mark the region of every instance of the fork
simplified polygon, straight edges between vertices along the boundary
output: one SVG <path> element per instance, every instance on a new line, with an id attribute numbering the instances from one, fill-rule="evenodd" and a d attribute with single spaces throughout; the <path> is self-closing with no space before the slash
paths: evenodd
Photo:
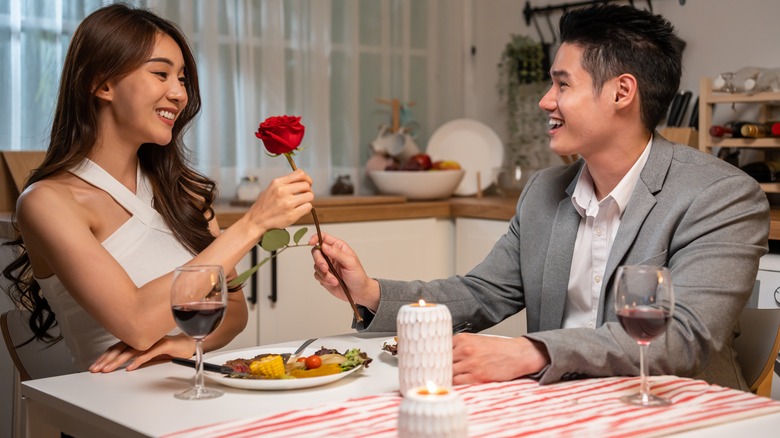
<path id="1" fill-rule="evenodd" d="M 288 359 L 286 363 L 287 364 L 295 363 L 305 349 L 307 347 L 316 340 L 318 339 L 316 338 L 312 338 L 305 341 Z"/>

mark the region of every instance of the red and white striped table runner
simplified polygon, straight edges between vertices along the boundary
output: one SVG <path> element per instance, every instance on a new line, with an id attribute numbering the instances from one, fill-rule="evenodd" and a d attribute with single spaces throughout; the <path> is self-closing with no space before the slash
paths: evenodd
<path id="1" fill-rule="evenodd" d="M 552 436 L 641 437 L 663 435 L 776 412 L 780 412 L 780 402 L 740 391 L 708 384 L 702 381 L 669 376 L 651 377 L 653 394 L 672 398 L 673 406 L 663 408 L 642 408 L 625 405 L 618 398 L 638 391 L 639 379 L 625 377 L 590 379 L 543 386 L 534 381 L 525 379 L 508 382 L 461 386 L 454 388 L 467 404 L 469 435 L 473 437 Z M 397 414 L 401 398 L 398 391 L 334 402 L 316 407 L 192 428 L 169 434 L 164 438 L 193 437 L 288 437 L 292 436 L 397 437 Z"/>

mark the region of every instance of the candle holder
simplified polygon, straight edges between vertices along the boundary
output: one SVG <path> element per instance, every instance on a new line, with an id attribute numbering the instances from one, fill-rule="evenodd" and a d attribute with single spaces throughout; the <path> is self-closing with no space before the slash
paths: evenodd
<path id="1" fill-rule="evenodd" d="M 438 387 L 429 381 L 428 386 L 411 388 L 402 401 L 399 408 L 398 427 L 399 438 L 434 438 L 442 437 L 455 438 L 466 437 L 468 432 L 467 421 L 467 409 L 462 399 L 451 389 Z"/>
<path id="2" fill-rule="evenodd" d="M 423 386 L 430 380 L 441 387 L 448 388 L 452 386 L 452 317 L 446 305 L 426 303 L 422 299 L 421 302 L 402 306 L 397 316 L 399 386 L 401 393 L 404 397 L 410 388 Z"/>

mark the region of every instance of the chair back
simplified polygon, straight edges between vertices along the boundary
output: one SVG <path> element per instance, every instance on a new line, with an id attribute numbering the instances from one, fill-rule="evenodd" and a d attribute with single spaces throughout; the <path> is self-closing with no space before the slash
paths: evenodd
<path id="1" fill-rule="evenodd" d="M 771 392 L 772 377 L 774 373 L 774 366 L 778 358 L 778 353 L 780 349 L 780 309 L 756 309 L 746 308 L 740 316 L 739 323 L 741 333 L 735 340 L 735 348 L 737 352 L 737 360 L 742 368 L 742 372 L 752 392 L 761 395 L 769 397 Z"/>
<path id="2" fill-rule="evenodd" d="M 77 371 L 73 363 L 70 352 L 62 341 L 52 344 L 34 340 L 26 344 L 23 344 L 34 335 L 28 324 L 29 314 L 28 310 L 12 309 L 0 315 L 0 327 L 5 344 L 22 381 L 74 373 Z"/>

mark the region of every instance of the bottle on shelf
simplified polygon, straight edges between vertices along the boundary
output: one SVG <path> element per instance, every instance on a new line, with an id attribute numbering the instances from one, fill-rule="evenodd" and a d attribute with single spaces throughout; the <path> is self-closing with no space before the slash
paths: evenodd
<path id="1" fill-rule="evenodd" d="M 712 125 L 709 130 L 711 137 L 742 138 L 744 137 L 741 131 L 743 125 L 751 124 L 754 122 L 744 121 L 731 121 L 721 125 Z"/>
<path id="2" fill-rule="evenodd" d="M 775 121 L 769 122 L 733 121 L 722 125 L 712 125 L 709 130 L 710 136 L 718 138 L 760 138 L 776 136 L 780 136 L 780 122 Z"/>
<path id="3" fill-rule="evenodd" d="M 764 123 L 749 123 L 743 124 L 740 128 L 741 135 L 746 138 L 761 138 L 780 135 L 780 123 L 776 122 L 768 122 Z"/>
<path id="4" fill-rule="evenodd" d="M 709 132 L 712 137 L 716 137 L 720 138 L 723 137 L 731 137 L 733 134 L 733 130 L 730 126 L 726 125 L 712 125 L 709 130 Z"/>

